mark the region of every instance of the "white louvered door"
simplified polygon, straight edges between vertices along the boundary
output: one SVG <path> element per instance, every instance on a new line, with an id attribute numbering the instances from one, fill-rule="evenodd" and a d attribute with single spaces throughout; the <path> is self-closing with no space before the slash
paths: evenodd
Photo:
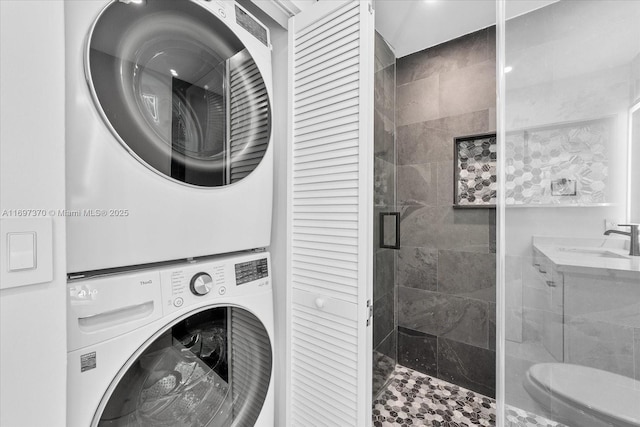
<path id="1" fill-rule="evenodd" d="M 372 329 L 368 324 L 368 302 L 372 296 L 373 136 L 373 61 L 374 19 L 370 1 L 346 0 L 337 1 L 321 0 L 289 20 L 290 100 L 289 104 L 290 126 L 288 174 L 288 371 L 287 375 L 288 425 L 295 427 L 332 426 L 358 427 L 371 425 L 371 379 Z"/>

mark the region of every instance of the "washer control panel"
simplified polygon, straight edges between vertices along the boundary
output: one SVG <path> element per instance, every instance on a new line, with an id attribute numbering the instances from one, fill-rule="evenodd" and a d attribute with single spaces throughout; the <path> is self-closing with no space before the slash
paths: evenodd
<path id="1" fill-rule="evenodd" d="M 267 289 L 271 286 L 269 254 L 265 252 L 242 255 L 228 256 L 197 261 L 177 267 L 174 266 L 160 272 L 162 288 L 163 307 L 165 314 L 182 309 L 191 305 L 226 297 L 234 297 L 239 295 L 259 292 Z"/>

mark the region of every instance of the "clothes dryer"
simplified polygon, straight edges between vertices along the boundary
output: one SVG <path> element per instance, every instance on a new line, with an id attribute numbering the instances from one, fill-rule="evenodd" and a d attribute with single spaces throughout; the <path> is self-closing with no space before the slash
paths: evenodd
<path id="1" fill-rule="evenodd" d="M 67 146 L 67 260 L 69 273 L 90 271 L 224 253 L 269 246 L 270 241 L 272 197 L 271 98 L 272 94 L 271 49 L 268 29 L 234 1 L 205 0 L 65 1 L 67 93 L 66 110 Z"/>
<path id="2" fill-rule="evenodd" d="M 273 310 L 269 254 L 262 252 L 236 256 L 216 257 L 184 264 L 172 264 L 161 267 L 68 282 L 68 395 L 67 426 L 72 427 L 188 427 L 207 426 L 211 427 L 244 426 L 273 427 L 274 405 L 272 374 Z"/>

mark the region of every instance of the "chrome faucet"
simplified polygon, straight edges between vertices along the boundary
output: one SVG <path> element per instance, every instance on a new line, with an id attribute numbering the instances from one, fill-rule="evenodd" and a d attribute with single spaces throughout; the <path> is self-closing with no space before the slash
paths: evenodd
<path id="1" fill-rule="evenodd" d="M 618 224 L 621 226 L 630 227 L 630 232 L 624 232 L 616 230 L 606 230 L 603 235 L 618 234 L 628 236 L 630 237 L 630 249 L 629 256 L 640 256 L 640 249 L 639 224 Z"/>

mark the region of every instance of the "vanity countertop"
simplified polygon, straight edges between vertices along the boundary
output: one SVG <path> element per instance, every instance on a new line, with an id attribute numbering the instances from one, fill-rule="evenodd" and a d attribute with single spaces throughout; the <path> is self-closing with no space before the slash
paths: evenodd
<path id="1" fill-rule="evenodd" d="M 567 272 L 609 275 L 613 273 L 632 278 L 640 279 L 640 257 L 632 257 L 628 255 L 629 252 L 624 239 L 614 238 L 566 238 L 533 236 L 533 252 L 537 252 L 551 261 L 560 272 Z"/>

